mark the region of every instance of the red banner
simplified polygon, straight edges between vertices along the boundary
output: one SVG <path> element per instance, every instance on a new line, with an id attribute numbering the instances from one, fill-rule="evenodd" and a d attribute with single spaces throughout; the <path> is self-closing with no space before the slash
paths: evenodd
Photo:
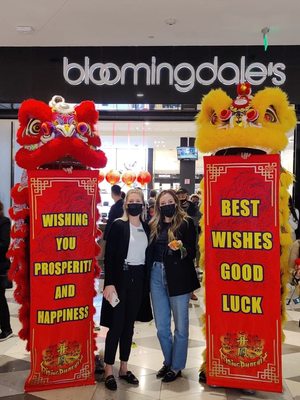
<path id="1" fill-rule="evenodd" d="M 229 387 L 282 392 L 281 348 L 280 271 L 279 213 L 279 186 L 280 162 L 279 155 L 251 156 L 247 159 L 237 156 L 212 156 L 204 158 L 205 176 L 205 253 L 206 301 L 207 367 L 207 384 Z"/>
<path id="2" fill-rule="evenodd" d="M 30 314 L 30 332 L 31 372 L 25 384 L 25 391 L 34 391 L 73 386 L 94 384 L 94 352 L 93 323 L 94 269 L 95 247 L 97 181 L 98 171 L 74 171 L 70 174 L 63 171 L 40 170 L 28 172 L 30 204 L 30 285 L 31 289 Z"/>

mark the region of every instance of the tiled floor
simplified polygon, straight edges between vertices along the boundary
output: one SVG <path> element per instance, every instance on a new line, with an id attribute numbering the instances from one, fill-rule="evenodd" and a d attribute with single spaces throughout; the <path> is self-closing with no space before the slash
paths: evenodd
<path id="1" fill-rule="evenodd" d="M 0 343 L 0 400 L 36 400 L 40 399 L 59 400 L 108 400 L 112 399 L 123 400 L 149 400 L 160 399 L 193 400 L 249 400 L 253 399 L 274 400 L 300 400 L 300 329 L 298 325 L 300 314 L 300 306 L 295 306 L 288 311 L 288 321 L 285 327 L 286 340 L 283 346 L 283 359 L 284 393 L 279 394 L 264 392 L 258 392 L 254 395 L 246 395 L 239 390 L 219 388 L 212 388 L 198 382 L 198 369 L 201 362 L 201 356 L 205 343 L 201 330 L 199 317 L 203 307 L 203 299 L 201 289 L 198 292 L 199 300 L 190 303 L 190 335 L 188 359 L 186 368 L 183 372 L 182 377 L 171 383 L 165 384 L 156 378 L 155 374 L 162 364 L 162 356 L 156 336 L 156 330 L 153 322 L 148 324 L 136 323 L 134 342 L 130 358 L 130 367 L 140 379 L 140 386 L 131 388 L 126 382 L 118 381 L 118 389 L 115 393 L 105 389 L 101 375 L 96 376 L 96 385 L 23 394 L 24 379 L 28 376 L 30 364 L 29 356 L 24 347 L 24 343 L 16 336 Z M 11 312 L 12 329 L 17 333 L 19 329 L 19 322 L 17 316 L 18 307 L 12 296 L 12 290 L 8 290 L 7 295 Z M 98 348 L 103 351 L 106 329 L 101 329 L 98 333 Z M 95 305 L 97 312 L 95 316 L 95 321 L 99 321 L 99 312 L 101 304 L 101 294 L 95 300 Z"/>

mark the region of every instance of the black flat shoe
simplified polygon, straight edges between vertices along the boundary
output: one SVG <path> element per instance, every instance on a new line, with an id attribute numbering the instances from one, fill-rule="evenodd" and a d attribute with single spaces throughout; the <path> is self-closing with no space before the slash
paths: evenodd
<path id="1" fill-rule="evenodd" d="M 171 370 L 169 370 L 165 375 L 162 380 L 162 382 L 171 382 L 175 380 L 179 377 L 181 376 L 181 371 L 178 371 L 177 373 Z"/>
<path id="2" fill-rule="evenodd" d="M 156 377 L 159 378 L 163 378 L 166 374 L 166 373 L 170 371 L 170 367 L 165 365 L 163 365 L 161 369 L 157 372 Z"/>
<path id="3" fill-rule="evenodd" d="M 11 331 L 7 331 L 9 332 L 2 331 L 0 334 L 0 342 L 3 341 L 4 341 L 12 337 L 13 337 L 13 332 Z"/>
<path id="4" fill-rule="evenodd" d="M 206 383 L 206 375 L 204 371 L 201 371 L 199 374 L 199 382 L 202 383 Z"/>
<path id="5" fill-rule="evenodd" d="M 124 380 L 128 383 L 130 384 L 137 385 L 139 384 L 139 381 L 131 371 L 126 371 L 128 372 L 124 375 L 119 375 L 119 378 Z"/>
<path id="6" fill-rule="evenodd" d="M 248 395 L 255 395 L 256 393 L 256 391 L 251 389 L 241 389 L 242 393 Z"/>
<path id="7" fill-rule="evenodd" d="M 113 391 L 117 390 L 117 384 L 115 379 L 113 375 L 110 375 L 105 378 L 105 387 L 110 390 Z"/>

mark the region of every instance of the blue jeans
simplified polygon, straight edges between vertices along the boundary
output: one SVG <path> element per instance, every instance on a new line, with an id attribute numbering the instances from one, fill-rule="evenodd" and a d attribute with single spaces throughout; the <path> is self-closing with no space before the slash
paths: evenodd
<path id="1" fill-rule="evenodd" d="M 157 334 L 164 357 L 164 364 L 176 372 L 185 368 L 187 356 L 189 328 L 189 307 L 190 293 L 170 297 L 168 292 L 165 269 L 163 264 L 159 262 L 154 262 L 152 267 L 150 285 L 152 302 L 155 322 L 157 330 Z M 174 338 L 171 331 L 171 311 L 172 311 L 175 327 Z"/>

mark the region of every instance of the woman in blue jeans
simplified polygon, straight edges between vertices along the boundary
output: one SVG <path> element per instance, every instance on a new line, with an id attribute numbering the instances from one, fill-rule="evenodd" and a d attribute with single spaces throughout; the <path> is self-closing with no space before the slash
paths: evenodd
<path id="1" fill-rule="evenodd" d="M 189 328 L 189 303 L 191 292 L 200 287 L 194 267 L 194 260 L 196 253 L 196 233 L 193 221 L 181 208 L 176 193 L 172 190 L 164 190 L 159 195 L 155 204 L 155 213 L 150 222 L 150 242 L 147 252 L 147 265 L 151 272 L 150 279 L 150 288 L 155 321 L 157 332 L 164 358 L 163 367 L 157 372 L 157 378 L 162 378 L 162 382 L 171 382 L 181 375 L 181 370 L 185 368 L 187 356 Z M 171 329 L 171 314 L 173 315 L 175 330 L 173 335 Z"/>

